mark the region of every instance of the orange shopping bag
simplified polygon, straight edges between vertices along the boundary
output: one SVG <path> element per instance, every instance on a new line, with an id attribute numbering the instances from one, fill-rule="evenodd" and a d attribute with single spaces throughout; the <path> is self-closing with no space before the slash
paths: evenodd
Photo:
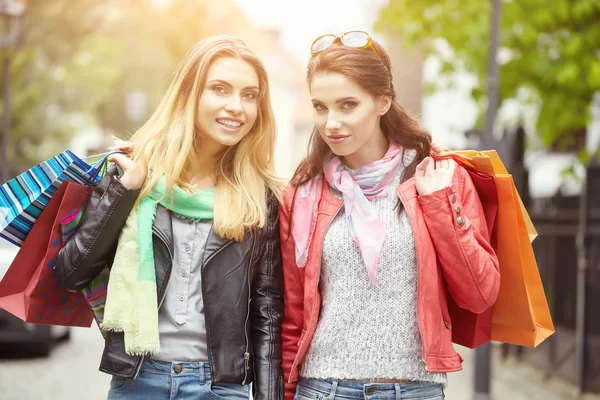
<path id="1" fill-rule="evenodd" d="M 501 285 L 497 300 L 493 308 L 492 329 L 492 340 L 512 344 L 533 347 L 538 345 L 555 332 L 541 279 L 531 243 L 538 235 L 511 178 L 496 151 L 492 150 L 482 152 L 467 150 L 468 151 L 442 152 L 437 156 L 458 155 L 461 159 L 459 163 L 493 175 L 498 195 L 497 242 L 494 246 L 499 260 L 501 277 Z"/>
<path id="2" fill-rule="evenodd" d="M 528 229 L 526 221 L 521 209 L 521 204 L 511 176 L 507 174 L 494 176 L 495 181 L 498 192 L 499 201 L 498 224 L 498 246 L 497 253 L 500 265 L 501 283 L 499 294 L 493 309 L 492 340 L 507 343 L 531 347 L 535 347 L 555 332 L 541 279 L 530 240 L 531 233 Z"/>

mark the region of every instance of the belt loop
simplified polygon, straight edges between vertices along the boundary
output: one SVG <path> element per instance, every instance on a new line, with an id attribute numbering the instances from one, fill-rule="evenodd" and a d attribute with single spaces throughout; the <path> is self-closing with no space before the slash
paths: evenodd
<path id="1" fill-rule="evenodd" d="M 334 381 L 336 380 L 332 381 L 331 390 L 329 395 L 327 398 L 327 399 L 332 400 L 336 397 L 335 396 L 338 384 L 338 381 Z"/>
<path id="2" fill-rule="evenodd" d="M 396 400 L 402 400 L 402 397 L 400 383 L 395 383 L 394 386 L 395 391 L 396 395 Z"/>
<path id="3" fill-rule="evenodd" d="M 199 366 L 200 371 L 200 375 L 202 378 L 202 384 L 204 384 L 210 381 L 211 379 L 210 372 L 210 368 L 208 372 L 206 367 L 210 365 L 207 364 L 209 363 L 201 362 Z"/>

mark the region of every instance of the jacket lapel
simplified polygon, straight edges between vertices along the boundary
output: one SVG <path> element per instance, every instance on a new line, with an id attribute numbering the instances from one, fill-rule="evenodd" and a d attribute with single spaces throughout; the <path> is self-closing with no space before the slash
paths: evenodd
<path id="1" fill-rule="evenodd" d="M 172 254 L 173 254 L 173 241 L 172 218 L 172 214 L 167 209 L 160 205 L 158 205 L 156 213 L 153 224 L 153 231 L 159 238 L 163 240 Z"/>
<path id="2" fill-rule="evenodd" d="M 203 269 L 217 253 L 222 249 L 234 242 L 234 240 L 224 238 L 218 235 L 214 231 L 214 221 L 211 225 L 211 227 L 204 251 L 204 258 L 202 266 Z"/>

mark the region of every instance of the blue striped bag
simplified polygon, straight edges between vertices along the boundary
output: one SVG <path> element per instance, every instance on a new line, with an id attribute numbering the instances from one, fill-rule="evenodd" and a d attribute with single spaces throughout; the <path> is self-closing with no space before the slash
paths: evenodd
<path id="1" fill-rule="evenodd" d="M 91 165 L 68 150 L 37 165 L 6 183 L 0 187 L 0 237 L 20 247 L 36 221 L 47 204 L 62 182 L 66 180 L 75 183 L 92 186 L 96 184 L 100 177 L 101 169 L 106 165 L 106 159 L 111 153 L 106 154 L 104 158 L 95 165 Z"/>

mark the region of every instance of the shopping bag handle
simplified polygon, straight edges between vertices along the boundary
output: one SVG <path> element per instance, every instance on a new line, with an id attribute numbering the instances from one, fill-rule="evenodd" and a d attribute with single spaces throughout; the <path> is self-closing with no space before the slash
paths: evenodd
<path id="1" fill-rule="evenodd" d="M 439 153 L 431 152 L 430 155 L 433 159 L 437 160 L 452 159 L 465 167 L 476 170 L 478 169 L 472 164 L 473 158 L 465 154 L 457 153 L 453 151 L 444 151 Z"/>
<path id="2" fill-rule="evenodd" d="M 113 150 L 115 151 L 110 151 L 102 153 L 95 154 L 84 157 L 81 157 L 82 160 L 87 160 L 93 158 L 102 157 L 102 159 L 94 163 L 95 164 L 99 163 L 100 162 L 106 157 L 118 152 L 123 152 L 120 150 Z"/>
<path id="3" fill-rule="evenodd" d="M 455 157 L 459 157 L 464 159 L 468 161 L 472 161 L 474 159 L 473 158 L 465 154 L 458 153 L 451 150 L 445 150 L 443 151 L 438 153 L 434 152 L 430 152 L 430 156 L 437 159 L 445 159 Z"/>
<path id="4" fill-rule="evenodd" d="M 93 158 L 94 157 L 103 156 L 102 159 L 97 162 L 92 166 L 88 172 L 89 176 L 89 180 L 85 184 L 92 184 L 97 183 L 98 177 L 102 178 L 106 172 L 108 167 L 108 159 L 111 155 L 116 154 L 127 154 L 127 152 L 122 150 L 118 150 L 94 155 L 86 157 L 85 159 Z"/>

